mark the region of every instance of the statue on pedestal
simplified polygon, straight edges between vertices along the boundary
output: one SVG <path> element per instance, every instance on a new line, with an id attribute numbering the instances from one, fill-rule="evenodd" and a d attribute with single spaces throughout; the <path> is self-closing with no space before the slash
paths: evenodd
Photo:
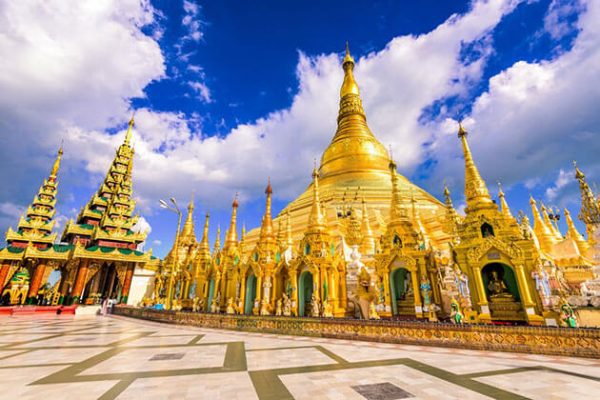
<path id="1" fill-rule="evenodd" d="M 499 276 L 496 270 L 492 271 L 490 280 L 488 284 L 488 289 L 490 292 L 492 300 L 495 298 L 514 299 L 513 295 L 509 292 L 507 287 L 503 280 Z"/>
<path id="2" fill-rule="evenodd" d="M 310 312 L 311 317 L 319 317 L 320 315 L 319 303 L 314 293 L 313 293 L 310 304 L 311 310 L 311 314 Z"/>
<path id="3" fill-rule="evenodd" d="M 235 314 L 235 311 L 233 299 L 234 298 L 230 297 L 227 302 L 226 313 L 231 315 Z"/>
<path id="4" fill-rule="evenodd" d="M 292 314 L 292 302 L 290 298 L 287 294 L 284 293 L 283 296 L 283 315 L 286 316 L 291 316 Z"/>
<path id="5" fill-rule="evenodd" d="M 278 299 L 276 302 L 276 310 L 275 314 L 276 316 L 280 316 L 283 314 L 282 299 Z"/>

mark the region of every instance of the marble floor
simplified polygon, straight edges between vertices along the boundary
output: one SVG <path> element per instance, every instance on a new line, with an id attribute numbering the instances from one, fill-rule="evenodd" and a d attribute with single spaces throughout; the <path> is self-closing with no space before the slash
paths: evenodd
<path id="1" fill-rule="evenodd" d="M 600 360 L 465 350 L 236 332 L 168 325 L 122 318 L 88 316 L 24 317 L 0 317 L 0 399 L 157 399 L 355 399 L 360 400 L 429 399 L 565 399 L 597 398 L 600 391 Z"/>

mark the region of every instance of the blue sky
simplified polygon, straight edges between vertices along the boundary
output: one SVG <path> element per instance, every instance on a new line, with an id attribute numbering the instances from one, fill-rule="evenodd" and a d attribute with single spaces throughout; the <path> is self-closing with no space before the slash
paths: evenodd
<path id="1" fill-rule="evenodd" d="M 313 157 L 319 157 L 334 133 L 341 73 L 340 60 L 347 39 L 357 62 L 356 72 L 371 129 L 384 144 L 392 146 L 402 173 L 440 198 L 444 179 L 450 186 L 456 206 L 462 205 L 463 168 L 455 121 L 464 119 L 476 161 L 494 196 L 501 180 L 513 212 L 529 211 L 528 194 L 551 205 L 578 211 L 578 192 L 570 161 L 576 158 L 593 183 L 600 175 L 599 149 L 600 51 L 599 7 L 597 2 L 581 0 L 420 1 L 292 2 L 270 1 L 150 1 L 64 2 L 56 0 L 39 7 L 35 2 L 14 2 L 0 7 L 0 53 L 6 63 L 0 65 L 0 107 L 1 155 L 0 230 L 15 224 L 49 170 L 57 146 L 64 139 L 65 156 L 60 178 L 58 223 L 74 217 L 97 188 L 122 137 L 129 116 L 136 111 L 134 186 L 139 210 L 151 229 L 147 245 L 162 256 L 172 241 L 175 217 L 157 208 L 158 198 L 175 196 L 183 208 L 194 190 L 199 234 L 204 211 L 211 210 L 211 243 L 218 223 L 228 226 L 231 199 L 237 191 L 241 196 L 240 220 L 250 228 L 258 225 L 264 207 L 263 190 L 270 175 L 275 189 L 275 212 L 300 193 L 309 182 Z"/>

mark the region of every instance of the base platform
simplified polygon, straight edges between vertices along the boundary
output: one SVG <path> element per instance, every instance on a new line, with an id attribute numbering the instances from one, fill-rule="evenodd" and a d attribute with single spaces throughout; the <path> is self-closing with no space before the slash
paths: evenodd
<path id="1" fill-rule="evenodd" d="M 74 315 L 78 306 L 77 305 L 69 306 L 29 306 L 6 306 L 0 307 L 0 316 L 9 316 L 32 315 Z"/>
<path id="2" fill-rule="evenodd" d="M 311 336 L 343 339 L 444 347 L 452 347 L 468 349 L 596 358 L 600 358 L 600 330 L 585 328 L 566 328 L 523 326 L 463 325 L 441 323 L 346 319 L 232 315 L 159 310 L 119 305 L 114 308 L 113 313 L 117 315 L 167 323 L 221 329 L 304 336 Z"/>

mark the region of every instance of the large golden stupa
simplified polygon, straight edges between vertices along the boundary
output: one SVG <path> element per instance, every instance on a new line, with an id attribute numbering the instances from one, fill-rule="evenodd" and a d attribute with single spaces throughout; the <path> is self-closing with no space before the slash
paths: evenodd
<path id="1" fill-rule="evenodd" d="M 355 64 L 347 46 L 343 62 L 344 80 L 340 90 L 340 105 L 337 120 L 337 129 L 330 144 L 322 154 L 319 170 L 320 197 L 326 220 L 332 229 L 337 230 L 338 212 L 350 205 L 361 209 L 363 200 L 370 212 L 370 225 L 377 237 L 384 233 L 385 225 L 381 222 L 388 217 L 391 198 L 390 154 L 370 130 L 362 104 L 359 87 L 354 78 L 353 72 Z M 413 201 L 420 214 L 429 236 L 436 241 L 443 240 L 446 236 L 441 230 L 441 226 L 436 218 L 445 215 L 445 206 L 433 196 L 401 175 L 398 175 L 400 194 L 407 206 L 412 206 Z M 312 182 L 303 193 L 285 207 L 275 219 L 276 224 L 285 224 L 288 212 L 291 220 L 293 239 L 300 240 L 306 228 L 311 207 L 313 186 Z M 258 240 L 259 228 L 249 232 L 246 239 L 249 249 Z"/>

